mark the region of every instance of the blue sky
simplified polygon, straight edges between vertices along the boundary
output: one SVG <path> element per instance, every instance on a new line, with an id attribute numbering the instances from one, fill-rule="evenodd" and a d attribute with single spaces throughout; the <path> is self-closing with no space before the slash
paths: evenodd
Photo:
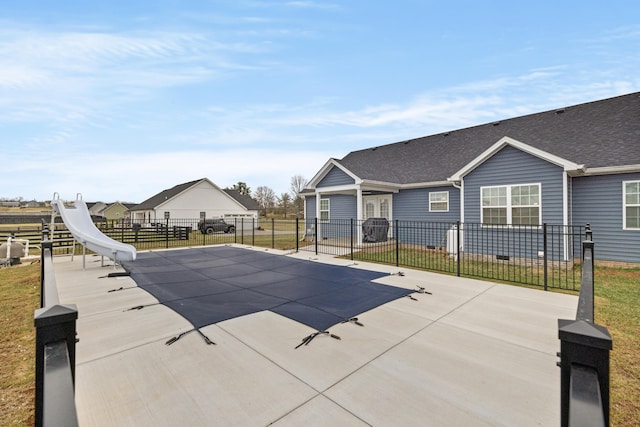
<path id="1" fill-rule="evenodd" d="M 613 96 L 640 91 L 640 5 L 635 1 L 445 1 L 203 0 L 0 1 L 0 146 L 3 172 L 0 196 L 47 200 L 57 191 L 62 199 L 73 199 L 81 192 L 85 201 L 140 201 L 174 185 L 206 176 L 222 188 L 244 180 L 251 188 L 266 185 L 279 194 L 288 191 L 293 174 L 310 179 L 330 157 L 341 158 L 350 151 Z"/>

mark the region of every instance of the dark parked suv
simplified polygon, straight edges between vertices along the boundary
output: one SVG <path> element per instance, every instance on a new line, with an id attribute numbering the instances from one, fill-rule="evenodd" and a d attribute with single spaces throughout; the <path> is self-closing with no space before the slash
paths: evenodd
<path id="1" fill-rule="evenodd" d="M 205 220 L 200 220 L 198 224 L 198 228 L 201 233 L 205 234 L 212 234 L 216 232 L 233 233 L 235 229 L 234 225 L 226 223 L 223 219 L 207 219 Z"/>

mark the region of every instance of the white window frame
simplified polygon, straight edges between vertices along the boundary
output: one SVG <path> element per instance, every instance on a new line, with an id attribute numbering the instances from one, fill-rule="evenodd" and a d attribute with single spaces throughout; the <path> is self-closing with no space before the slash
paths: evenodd
<path id="1" fill-rule="evenodd" d="M 319 216 L 318 220 L 321 222 L 329 222 L 330 220 L 330 199 L 328 198 L 320 198 L 319 201 Z M 323 202 L 326 202 L 326 209 L 323 209 Z M 323 219 L 323 212 L 326 212 L 326 219 Z"/>
<path id="2" fill-rule="evenodd" d="M 622 226 L 623 224 L 623 230 L 640 230 L 640 228 L 630 227 L 627 226 L 627 216 L 626 212 L 628 207 L 640 207 L 640 199 L 638 203 L 634 203 L 628 204 L 626 198 L 627 200 L 627 184 L 636 184 L 640 185 L 640 180 L 632 180 L 628 181 L 622 181 L 622 207 L 623 221 Z"/>
<path id="3" fill-rule="evenodd" d="M 449 212 L 449 191 L 438 191 L 436 192 L 429 192 L 429 212 Z M 435 209 L 433 208 L 433 204 L 438 204 L 441 203 L 446 203 L 446 209 Z M 443 194 L 447 195 L 446 196 L 446 200 L 433 200 L 433 198 L 437 195 L 441 195 Z"/>
<path id="4" fill-rule="evenodd" d="M 542 187 L 541 183 L 524 183 L 522 184 L 496 185 L 494 186 L 480 186 L 480 222 L 483 227 L 542 227 Z M 484 216 L 483 193 L 485 189 L 490 189 L 494 188 L 506 188 L 506 206 L 494 206 L 500 208 L 504 207 L 506 210 L 506 224 L 484 224 Z M 527 186 L 538 186 L 538 205 L 520 205 L 512 206 L 512 189 L 515 187 L 523 187 Z M 519 224 L 513 225 L 512 218 L 512 209 L 515 207 L 538 207 L 538 214 L 539 222 L 537 225 L 531 224 Z"/>

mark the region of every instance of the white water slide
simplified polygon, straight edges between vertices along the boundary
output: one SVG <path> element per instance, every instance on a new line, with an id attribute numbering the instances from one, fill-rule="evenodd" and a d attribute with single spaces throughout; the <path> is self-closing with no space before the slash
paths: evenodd
<path id="1" fill-rule="evenodd" d="M 116 262 L 129 261 L 134 261 L 136 258 L 136 249 L 131 245 L 119 242 L 103 234 L 94 224 L 85 202 L 80 199 L 73 202 L 73 206 L 66 206 L 61 199 L 54 197 L 50 204 L 55 212 L 59 213 L 64 223 L 75 239 L 84 246 L 95 253 L 108 257 Z"/>

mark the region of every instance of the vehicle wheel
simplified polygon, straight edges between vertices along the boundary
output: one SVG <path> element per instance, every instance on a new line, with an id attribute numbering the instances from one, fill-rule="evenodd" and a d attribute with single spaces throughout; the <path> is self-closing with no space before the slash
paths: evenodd
<path id="1" fill-rule="evenodd" d="M 227 233 L 233 233 L 235 232 L 235 228 L 236 227 L 232 226 L 228 228 Z"/>
<path id="2" fill-rule="evenodd" d="M 210 234 L 208 235 L 214 234 L 214 230 L 213 227 L 210 227 L 206 228 L 206 234 Z"/>

